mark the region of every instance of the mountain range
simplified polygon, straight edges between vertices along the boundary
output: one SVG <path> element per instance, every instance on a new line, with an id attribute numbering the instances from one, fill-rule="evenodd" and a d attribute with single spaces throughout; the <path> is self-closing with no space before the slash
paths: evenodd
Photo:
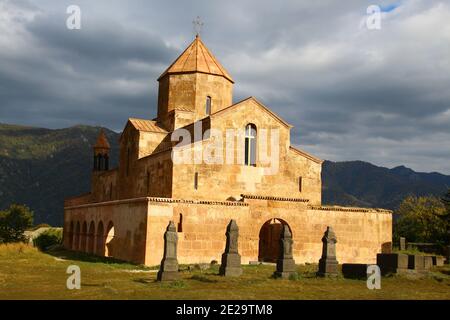
<path id="1" fill-rule="evenodd" d="M 90 176 L 92 168 L 92 147 L 101 128 L 81 125 L 63 129 L 47 129 L 4 124 L 0 124 L 0 210 L 7 207 L 12 203 L 27 204 L 35 213 L 35 224 L 46 223 L 56 226 L 63 225 L 63 199 L 90 191 Z M 402 166 L 389 169 L 361 161 L 335 162 L 325 161 L 322 170 L 323 191 L 322 200 L 325 205 L 344 205 L 396 209 L 402 200 L 409 195 L 442 195 L 450 185 L 450 176 L 437 173 L 421 173 Z M 107 137 L 111 145 L 111 162 L 112 168 L 118 164 L 119 141 L 120 133 L 104 128 Z"/>

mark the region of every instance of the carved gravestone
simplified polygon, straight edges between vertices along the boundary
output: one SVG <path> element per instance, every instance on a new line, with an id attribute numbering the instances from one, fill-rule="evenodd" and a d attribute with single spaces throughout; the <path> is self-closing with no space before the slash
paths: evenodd
<path id="1" fill-rule="evenodd" d="M 219 270 L 219 274 L 225 276 L 237 277 L 242 274 L 241 257 L 238 252 L 238 242 L 239 230 L 237 224 L 235 220 L 231 220 L 227 227 L 226 236 L 226 244 L 225 251 L 222 255 L 221 265 Z"/>
<path id="2" fill-rule="evenodd" d="M 396 253 L 386 254 L 382 253 L 377 255 L 377 265 L 380 267 L 381 273 L 383 276 L 387 275 L 391 273 L 404 273 L 408 270 L 409 259 L 408 255 L 404 254 Z"/>
<path id="3" fill-rule="evenodd" d="M 277 263 L 276 270 L 273 276 L 277 278 L 282 278 L 286 279 L 297 274 L 295 262 L 293 258 L 293 253 L 292 251 L 293 247 L 293 243 L 292 234 L 287 225 L 283 225 L 280 240 L 280 254 Z"/>
<path id="4" fill-rule="evenodd" d="M 406 238 L 402 237 L 400 237 L 399 243 L 399 247 L 400 251 L 405 251 L 406 249 Z"/>
<path id="5" fill-rule="evenodd" d="M 419 255 L 408 255 L 408 269 L 411 269 L 417 271 L 423 271 L 425 266 L 424 257 L 425 256 Z"/>
<path id="6" fill-rule="evenodd" d="M 328 226 L 326 230 L 322 239 L 323 245 L 322 256 L 319 262 L 319 270 L 317 274 L 320 276 L 336 276 L 338 273 L 338 262 L 336 259 L 336 245 L 337 239 L 335 234 L 332 228 Z"/>
<path id="7" fill-rule="evenodd" d="M 424 256 L 424 269 L 426 270 L 430 270 L 433 266 L 433 257 L 431 256 Z"/>
<path id="8" fill-rule="evenodd" d="M 437 267 L 444 266 L 444 257 L 442 256 L 432 256 L 433 262 L 433 266 L 439 266 Z"/>
<path id="9" fill-rule="evenodd" d="M 177 254 L 177 246 L 178 238 L 177 231 L 175 225 L 173 221 L 171 221 L 168 226 L 164 235 L 164 253 L 163 258 L 161 262 L 160 269 L 157 275 L 157 281 L 170 281 L 179 279 L 178 267 Z"/>

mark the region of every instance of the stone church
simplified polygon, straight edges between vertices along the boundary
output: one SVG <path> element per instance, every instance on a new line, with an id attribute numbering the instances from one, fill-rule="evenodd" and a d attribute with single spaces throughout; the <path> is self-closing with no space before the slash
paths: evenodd
<path id="1" fill-rule="evenodd" d="M 338 240 L 336 247 L 337 260 L 341 263 L 375 263 L 376 254 L 392 245 L 392 212 L 388 210 L 326 206 L 321 204 L 321 172 L 322 160 L 290 144 L 290 137 L 292 126 L 253 96 L 238 102 L 233 101 L 233 79 L 198 36 L 158 79 L 159 87 L 157 117 L 152 120 L 129 118 L 121 135 L 119 164 L 117 168 L 109 168 L 110 145 L 102 131 L 93 149 L 92 192 L 65 200 L 64 245 L 68 249 L 149 265 L 159 265 L 163 255 L 163 234 L 170 221 L 175 221 L 178 233 L 178 259 L 181 264 L 218 262 L 225 247 L 225 230 L 231 219 L 235 219 L 240 229 L 239 248 L 243 263 L 254 261 L 275 261 L 278 255 L 280 234 L 283 225 L 287 225 L 292 233 L 294 242 L 293 251 L 296 263 L 317 262 L 321 256 L 322 245 L 321 238 L 328 226 L 333 226 Z M 210 149 L 214 150 L 214 161 L 193 157 L 193 161 L 175 161 L 174 157 L 180 150 L 187 154 L 203 154 Z M 220 141 L 226 151 L 216 148 Z M 267 160 L 269 153 L 273 163 Z"/>

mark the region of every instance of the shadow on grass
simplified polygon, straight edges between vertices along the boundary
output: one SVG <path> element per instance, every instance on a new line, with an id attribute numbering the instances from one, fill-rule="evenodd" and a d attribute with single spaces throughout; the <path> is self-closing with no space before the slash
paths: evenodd
<path id="1" fill-rule="evenodd" d="M 142 265 L 134 264 L 133 263 L 117 259 L 110 257 L 103 257 L 97 256 L 90 254 L 62 249 L 46 251 L 44 253 L 60 259 L 80 261 L 92 263 L 114 264 L 123 265 L 132 265 L 144 269 L 152 269 Z"/>
<path id="2" fill-rule="evenodd" d="M 199 282 L 210 283 L 216 283 L 219 281 L 212 279 L 210 279 L 204 276 L 200 275 L 194 275 L 189 279 L 199 281 Z"/>
<path id="3" fill-rule="evenodd" d="M 439 270 L 439 272 L 446 275 L 450 275 L 450 270 Z"/>
<path id="4" fill-rule="evenodd" d="M 157 282 L 156 280 L 147 278 L 136 278 L 138 279 L 133 279 L 133 282 L 144 284 L 148 284 Z"/>
<path id="5" fill-rule="evenodd" d="M 85 287 L 105 287 L 106 285 L 106 283 L 95 284 L 93 283 L 83 283 L 82 285 Z"/>

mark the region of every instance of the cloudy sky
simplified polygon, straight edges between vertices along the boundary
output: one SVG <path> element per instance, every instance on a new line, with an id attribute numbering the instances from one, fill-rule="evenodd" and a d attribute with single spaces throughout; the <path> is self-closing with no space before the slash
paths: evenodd
<path id="1" fill-rule="evenodd" d="M 201 38 L 235 79 L 235 102 L 252 94 L 296 127 L 292 131 L 292 143 L 324 159 L 337 161 L 358 159 L 389 167 L 405 165 L 419 171 L 450 173 L 450 2 L 429 0 L 350 0 L 228 1 L 69 0 L 0 0 L 0 122 L 54 128 L 62 128 L 78 124 L 101 125 L 120 132 L 128 117 L 153 118 L 156 114 L 157 78 L 194 38 L 193 19 L 199 15 L 205 23 Z M 369 30 L 366 25 L 368 5 L 379 5 L 383 10 L 380 30 Z M 67 7 L 73 3 L 81 8 L 81 30 L 66 29 Z"/>

